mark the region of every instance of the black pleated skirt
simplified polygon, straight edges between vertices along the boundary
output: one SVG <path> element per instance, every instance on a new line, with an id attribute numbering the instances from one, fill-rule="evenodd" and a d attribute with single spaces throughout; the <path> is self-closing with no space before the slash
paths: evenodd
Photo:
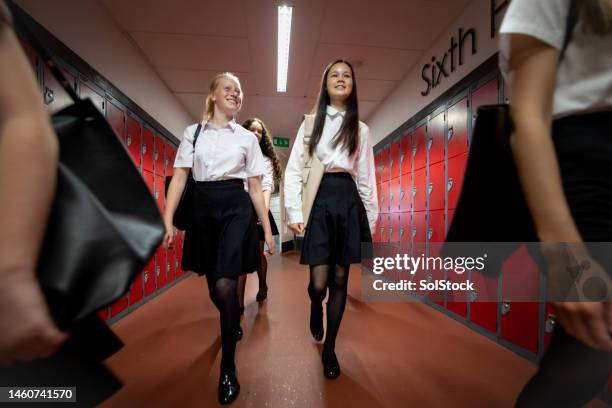
<path id="1" fill-rule="evenodd" d="M 278 235 L 279 233 L 278 229 L 272 214 L 270 210 L 268 212 L 268 216 L 271 227 L 272 235 Z M 259 241 L 264 241 L 265 239 L 265 234 L 262 225 L 258 224 L 257 226 L 258 231 L 258 235 Z"/>
<path id="2" fill-rule="evenodd" d="M 372 240 L 366 212 L 362 201 L 357 190 L 355 182 L 349 173 L 326 173 L 323 177 L 313 204 L 307 225 L 301 254 L 300 263 L 311 265 L 334 264 L 343 265 L 360 263 L 362 259 L 362 251 Z"/>
<path id="3" fill-rule="evenodd" d="M 259 243 L 257 233 L 256 216 L 248 193 L 244 191 L 243 181 L 239 179 L 204 182 L 197 182 L 193 196 L 195 216 L 193 225 L 186 230 L 181 267 L 185 270 L 190 270 L 202 275 L 215 279 L 223 277 L 233 277 L 255 271 L 260 263 Z"/>

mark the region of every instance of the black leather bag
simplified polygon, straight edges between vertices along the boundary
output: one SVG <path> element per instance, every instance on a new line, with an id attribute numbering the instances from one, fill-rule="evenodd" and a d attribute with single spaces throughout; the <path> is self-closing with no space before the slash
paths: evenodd
<path id="1" fill-rule="evenodd" d="M 192 170 L 189 171 L 189 172 L 187 181 L 179 202 L 175 211 L 173 218 L 173 224 L 178 230 L 185 231 L 192 222 L 193 210 L 192 206 L 193 200 L 193 192 L 195 188 L 195 181 L 193 177 Z M 199 123 L 194 134 L 193 146 L 195 151 L 196 142 L 201 130 L 202 125 Z M 173 176 L 166 176 L 165 181 L 165 188 L 166 200 L 169 186 Z"/>
<path id="2" fill-rule="evenodd" d="M 38 278 L 52 315 L 60 328 L 70 328 L 73 323 L 116 301 L 128 291 L 131 282 L 142 270 L 161 242 L 165 229 L 155 201 L 125 148 L 115 134 L 112 128 L 90 100 L 81 100 L 66 80 L 37 38 L 24 29 L 25 35 L 74 102 L 74 104 L 53 115 L 52 122 L 59 141 L 60 152 L 57 173 L 57 188 L 37 267 Z"/>

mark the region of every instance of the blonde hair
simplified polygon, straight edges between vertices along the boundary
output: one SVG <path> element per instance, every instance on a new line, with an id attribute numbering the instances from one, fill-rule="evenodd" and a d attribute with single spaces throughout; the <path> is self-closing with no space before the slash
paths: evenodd
<path id="1" fill-rule="evenodd" d="M 593 33 L 599 35 L 604 35 L 612 32 L 612 0 L 580 0 L 578 3 L 580 17 L 583 21 L 585 32 Z"/>
<path id="2" fill-rule="evenodd" d="M 237 82 L 240 87 L 240 82 L 237 76 L 230 72 L 224 72 L 216 75 L 211 82 L 209 86 L 209 92 L 206 98 L 205 103 L 205 108 L 203 116 L 203 120 L 207 121 L 211 119 L 214 115 L 214 107 L 215 103 L 212 99 L 212 95 L 217 88 L 221 79 L 225 77 Z"/>

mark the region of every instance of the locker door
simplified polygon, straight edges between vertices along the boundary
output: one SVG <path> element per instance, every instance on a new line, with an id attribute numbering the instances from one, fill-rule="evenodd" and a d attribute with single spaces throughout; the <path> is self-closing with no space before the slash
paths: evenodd
<path id="1" fill-rule="evenodd" d="M 447 141 L 448 157 L 449 159 L 456 156 L 468 152 L 468 110 L 467 97 L 460 100 L 448 109 L 447 118 Z"/>
<path id="2" fill-rule="evenodd" d="M 166 153 L 165 170 L 165 175 L 168 176 L 172 176 L 173 174 L 173 170 L 174 162 L 176 154 L 176 148 L 170 144 L 166 144 L 166 148 L 165 149 Z"/>
<path id="3" fill-rule="evenodd" d="M 93 103 L 100 112 L 104 115 L 105 113 L 105 100 L 103 91 L 94 90 L 93 86 L 82 81 L 80 81 L 80 97 L 83 99 L 91 99 Z"/>
<path id="4" fill-rule="evenodd" d="M 380 213 L 385 214 L 389 212 L 389 203 L 390 193 L 389 191 L 390 187 L 390 183 L 391 182 L 387 181 L 381 184 L 381 196 L 379 210 Z"/>
<path id="5" fill-rule="evenodd" d="M 166 275 L 166 250 L 161 246 L 157 251 L 155 257 L 155 267 L 156 289 L 158 290 L 162 288 L 166 285 L 167 280 Z"/>
<path id="6" fill-rule="evenodd" d="M 478 88 L 472 94 L 471 112 L 473 123 L 472 121 L 472 126 L 476 119 L 478 107 L 485 105 L 493 105 L 499 103 L 499 82 L 498 78 L 494 78 Z"/>
<path id="7" fill-rule="evenodd" d="M 132 305 L 139 303 L 143 297 L 143 272 L 140 272 L 132 283 L 130 287 L 129 296 L 129 304 Z"/>
<path id="8" fill-rule="evenodd" d="M 502 307 L 501 330 L 502 338 L 520 347 L 533 353 L 538 353 L 539 318 L 538 302 L 532 300 L 539 299 L 539 272 L 537 266 L 524 246 L 518 249 L 502 266 Z"/>
<path id="9" fill-rule="evenodd" d="M 431 165 L 430 166 L 429 181 L 428 188 L 429 210 L 444 210 L 445 186 L 444 161 Z"/>
<path id="10" fill-rule="evenodd" d="M 144 127 L 142 131 L 142 140 L 141 145 L 142 169 L 147 171 L 154 172 L 154 136 L 151 130 L 145 127 Z"/>
<path id="11" fill-rule="evenodd" d="M 52 114 L 72 104 L 72 101 L 68 95 L 46 65 L 45 64 L 43 72 L 43 100 L 49 113 Z M 75 87 L 75 77 L 62 68 L 62 71 L 67 80 L 72 84 L 73 90 Z"/>
<path id="12" fill-rule="evenodd" d="M 146 171 L 142 171 L 142 176 L 146 183 L 152 195 L 154 194 L 155 188 L 155 177 L 153 173 Z"/>
<path id="13" fill-rule="evenodd" d="M 400 236 L 399 234 L 400 246 L 401 252 L 406 254 L 410 256 L 412 255 L 412 214 L 408 212 L 409 213 L 400 213 Z"/>
<path id="14" fill-rule="evenodd" d="M 494 279 L 486 277 L 474 269 L 471 273 L 471 279 L 475 287 L 474 293 L 470 294 L 470 320 L 476 324 L 488 330 L 493 333 L 497 333 L 498 324 L 497 320 L 498 279 Z"/>
<path id="15" fill-rule="evenodd" d="M 412 133 L 411 132 L 404 134 L 400 142 L 400 147 L 401 175 L 406 174 L 411 172 L 412 166 Z"/>
<path id="16" fill-rule="evenodd" d="M 448 160 L 448 178 L 447 182 L 448 202 L 448 209 L 455 209 L 460 195 L 468 155 L 465 153 Z"/>
<path id="17" fill-rule="evenodd" d="M 117 315 L 128 307 L 129 303 L 128 295 L 126 295 L 121 298 L 110 307 L 111 314 L 111 318 Z"/>
<path id="18" fill-rule="evenodd" d="M 385 147 L 382 152 L 381 175 L 382 181 L 383 183 L 389 180 L 390 178 L 390 166 L 389 168 L 390 160 L 390 149 L 389 147 Z"/>
<path id="19" fill-rule="evenodd" d="M 165 181 L 164 177 L 155 174 L 155 182 L 154 191 L 155 191 L 154 195 L 159 209 L 163 213 L 165 206 Z"/>
<path id="20" fill-rule="evenodd" d="M 126 140 L 126 145 L 133 161 L 136 167 L 140 168 L 141 160 L 141 151 L 140 147 L 141 139 L 141 128 L 140 124 L 136 121 L 134 117 L 128 115 L 126 122 L 127 131 Z"/>
<path id="21" fill-rule="evenodd" d="M 400 184 L 400 179 L 399 177 L 391 179 L 389 183 L 389 213 L 395 213 L 399 212 L 400 196 L 401 185 Z"/>
<path id="22" fill-rule="evenodd" d="M 393 142 L 390 148 L 390 178 L 395 178 L 399 177 L 400 173 L 400 167 L 401 163 L 400 156 L 400 139 Z"/>
<path id="23" fill-rule="evenodd" d="M 155 292 L 155 257 L 152 257 L 147 264 L 143 273 L 144 289 L 144 296 L 147 297 L 151 295 Z"/>
<path id="24" fill-rule="evenodd" d="M 169 249 L 167 250 L 166 263 L 167 276 L 167 280 L 168 282 L 172 282 L 175 280 L 176 276 L 176 266 L 175 253 L 176 245 L 174 245 Z"/>
<path id="25" fill-rule="evenodd" d="M 416 258 L 424 258 L 426 254 L 427 228 L 426 211 L 414 211 L 413 238 L 413 242 L 412 247 L 414 252 L 413 255 Z M 419 281 L 426 279 L 426 269 L 421 267 L 412 275 L 412 281 L 416 282 L 417 288 L 413 293 L 418 296 L 422 296 L 426 293 L 419 288 Z"/>
<path id="26" fill-rule="evenodd" d="M 158 136 L 155 136 L 154 147 L 154 164 L 155 174 L 163 177 L 165 174 L 165 140 Z"/>
<path id="27" fill-rule="evenodd" d="M 409 173 L 401 175 L 401 179 L 400 200 L 400 212 L 410 212 L 412 205 L 412 175 Z"/>
<path id="28" fill-rule="evenodd" d="M 430 121 L 428 129 L 429 133 L 428 143 L 429 161 L 429 165 L 444 161 L 444 154 L 445 136 L 444 138 L 445 118 L 446 112 L 441 112 Z"/>
<path id="29" fill-rule="evenodd" d="M 413 203 L 414 211 L 425 211 L 426 209 L 427 190 L 426 185 L 426 168 L 422 168 L 414 171 Z"/>
<path id="30" fill-rule="evenodd" d="M 429 211 L 428 228 L 427 232 L 428 254 L 429 257 L 440 257 L 441 247 L 444 241 L 444 209 L 439 210 Z M 435 264 L 427 273 L 426 279 L 431 279 L 432 282 L 441 280 L 445 278 L 445 273 L 441 265 Z M 444 307 L 445 299 L 445 291 L 428 291 L 428 298 L 439 305 Z"/>
<path id="31" fill-rule="evenodd" d="M 413 166 L 415 170 L 420 169 L 426 166 L 426 157 L 427 153 L 426 149 L 427 139 L 427 125 L 424 124 L 419 127 L 415 129 L 413 136 L 413 149 L 412 153 L 413 161 Z"/>
<path id="32" fill-rule="evenodd" d="M 107 102 L 106 118 L 122 143 L 123 145 L 125 142 L 125 114 L 121 109 L 111 102 Z"/>
<path id="33" fill-rule="evenodd" d="M 383 243 L 388 243 L 389 241 L 389 219 L 388 214 L 382 214 L 380 217 L 380 242 Z"/>
<path id="34" fill-rule="evenodd" d="M 400 230 L 400 221 L 399 214 L 395 213 L 391 213 L 389 216 L 389 242 L 392 243 L 397 243 L 399 242 Z"/>

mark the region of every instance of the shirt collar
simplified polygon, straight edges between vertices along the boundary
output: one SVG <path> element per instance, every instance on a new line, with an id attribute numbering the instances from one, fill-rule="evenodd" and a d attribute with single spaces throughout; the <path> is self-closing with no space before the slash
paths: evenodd
<path id="1" fill-rule="evenodd" d="M 339 111 L 335 108 L 330 105 L 328 105 L 326 111 L 327 115 L 328 115 L 332 118 L 334 118 L 338 116 L 339 115 L 342 117 L 344 117 L 346 112 L 344 111 Z"/>
<path id="2" fill-rule="evenodd" d="M 229 121 L 226 127 L 229 127 L 232 131 L 234 133 L 238 125 L 237 124 L 235 120 L 234 119 L 230 121 Z M 205 129 L 209 122 L 205 119 L 202 123 L 202 128 Z M 212 125 L 211 126 L 212 128 Z"/>

